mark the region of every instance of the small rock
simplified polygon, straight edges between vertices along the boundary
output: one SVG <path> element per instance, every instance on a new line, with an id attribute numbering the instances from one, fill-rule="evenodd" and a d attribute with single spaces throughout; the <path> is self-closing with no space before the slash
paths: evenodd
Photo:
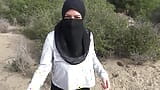
<path id="1" fill-rule="evenodd" d="M 130 66 L 128 65 L 126 65 L 126 68 L 130 68 Z"/>
<path id="2" fill-rule="evenodd" d="M 152 83 L 150 82 L 149 81 L 148 86 L 152 86 Z"/>
<path id="3" fill-rule="evenodd" d="M 155 68 L 157 67 L 153 65 L 149 65 L 151 66 L 150 67 Z"/>
<path id="4" fill-rule="evenodd" d="M 136 65 L 143 65 L 143 62 L 136 62 Z"/>
<path id="5" fill-rule="evenodd" d="M 118 67 L 119 66 L 123 66 L 122 67 L 124 66 L 122 62 L 117 62 Z"/>
<path id="6" fill-rule="evenodd" d="M 113 73 L 112 72 L 112 76 L 115 78 L 119 76 L 119 74 L 115 73 L 117 74 Z"/>
<path id="7" fill-rule="evenodd" d="M 133 76 L 137 76 L 137 72 L 135 71 L 133 71 L 132 74 Z"/>

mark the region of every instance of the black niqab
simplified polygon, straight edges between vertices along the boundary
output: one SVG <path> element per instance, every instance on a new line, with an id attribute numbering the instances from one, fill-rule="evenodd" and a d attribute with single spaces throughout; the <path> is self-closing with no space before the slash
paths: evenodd
<path id="1" fill-rule="evenodd" d="M 85 15 L 85 9 L 84 4 L 82 0 L 66 0 L 64 3 L 62 10 L 62 13 L 63 19 L 56 25 L 55 30 L 55 41 L 56 47 L 62 58 L 67 62 L 73 65 L 79 64 L 80 63 L 85 60 L 86 57 L 88 53 L 89 49 L 90 42 L 90 38 L 89 31 L 85 29 L 84 25 L 83 24 L 83 20 L 81 19 L 64 19 L 64 16 L 67 11 L 71 9 L 73 9 L 79 12 L 82 16 L 83 19 Z"/>

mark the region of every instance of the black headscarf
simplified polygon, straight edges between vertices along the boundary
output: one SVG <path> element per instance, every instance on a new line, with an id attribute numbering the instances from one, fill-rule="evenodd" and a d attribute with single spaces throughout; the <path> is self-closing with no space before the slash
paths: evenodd
<path id="1" fill-rule="evenodd" d="M 66 0 L 63 5 L 62 12 L 62 17 L 64 17 L 66 12 L 71 9 L 73 9 L 77 11 L 81 14 L 82 18 L 86 17 L 85 16 L 85 8 L 84 4 L 82 0 Z"/>
<path id="2" fill-rule="evenodd" d="M 66 0 L 64 3 L 62 10 L 62 15 L 63 19 L 55 26 L 55 41 L 56 47 L 62 58 L 67 62 L 73 65 L 79 64 L 80 63 L 85 60 L 86 57 L 88 53 L 89 49 L 90 41 L 90 37 L 88 29 L 87 31 L 83 24 L 83 19 L 64 19 L 65 14 L 68 10 L 73 9 L 77 11 L 81 14 L 82 18 L 84 18 L 85 14 L 85 8 L 84 4 L 82 0 Z"/>

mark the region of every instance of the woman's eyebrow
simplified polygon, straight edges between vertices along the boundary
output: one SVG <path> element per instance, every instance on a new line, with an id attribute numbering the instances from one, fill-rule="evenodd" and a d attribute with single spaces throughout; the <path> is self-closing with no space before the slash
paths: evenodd
<path id="1" fill-rule="evenodd" d="M 80 15 L 74 15 L 77 16 L 82 16 Z"/>
<path id="2" fill-rule="evenodd" d="M 64 15 L 67 16 L 73 16 L 69 14 L 68 14 Z M 72 15 L 74 16 L 80 16 L 82 15 Z"/>

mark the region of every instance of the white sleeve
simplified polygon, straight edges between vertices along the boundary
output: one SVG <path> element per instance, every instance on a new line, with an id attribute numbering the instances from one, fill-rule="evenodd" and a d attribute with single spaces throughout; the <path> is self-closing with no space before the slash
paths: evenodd
<path id="1" fill-rule="evenodd" d="M 40 63 L 37 70 L 35 72 L 33 76 L 30 84 L 29 85 L 27 90 L 40 90 L 40 88 L 43 84 L 45 80 L 48 75 L 48 74 L 51 70 L 52 66 L 52 54 L 53 56 L 52 51 L 52 49 L 51 44 L 49 40 L 49 38 L 52 38 L 49 34 L 48 35 L 43 46 L 43 49 L 40 61 Z"/>
<path id="2" fill-rule="evenodd" d="M 93 58 L 93 66 L 94 70 L 101 79 L 105 79 L 108 78 L 108 74 L 104 68 L 103 67 L 96 55 L 94 48 L 94 43 L 93 36 L 91 33 L 91 47 Z"/>

